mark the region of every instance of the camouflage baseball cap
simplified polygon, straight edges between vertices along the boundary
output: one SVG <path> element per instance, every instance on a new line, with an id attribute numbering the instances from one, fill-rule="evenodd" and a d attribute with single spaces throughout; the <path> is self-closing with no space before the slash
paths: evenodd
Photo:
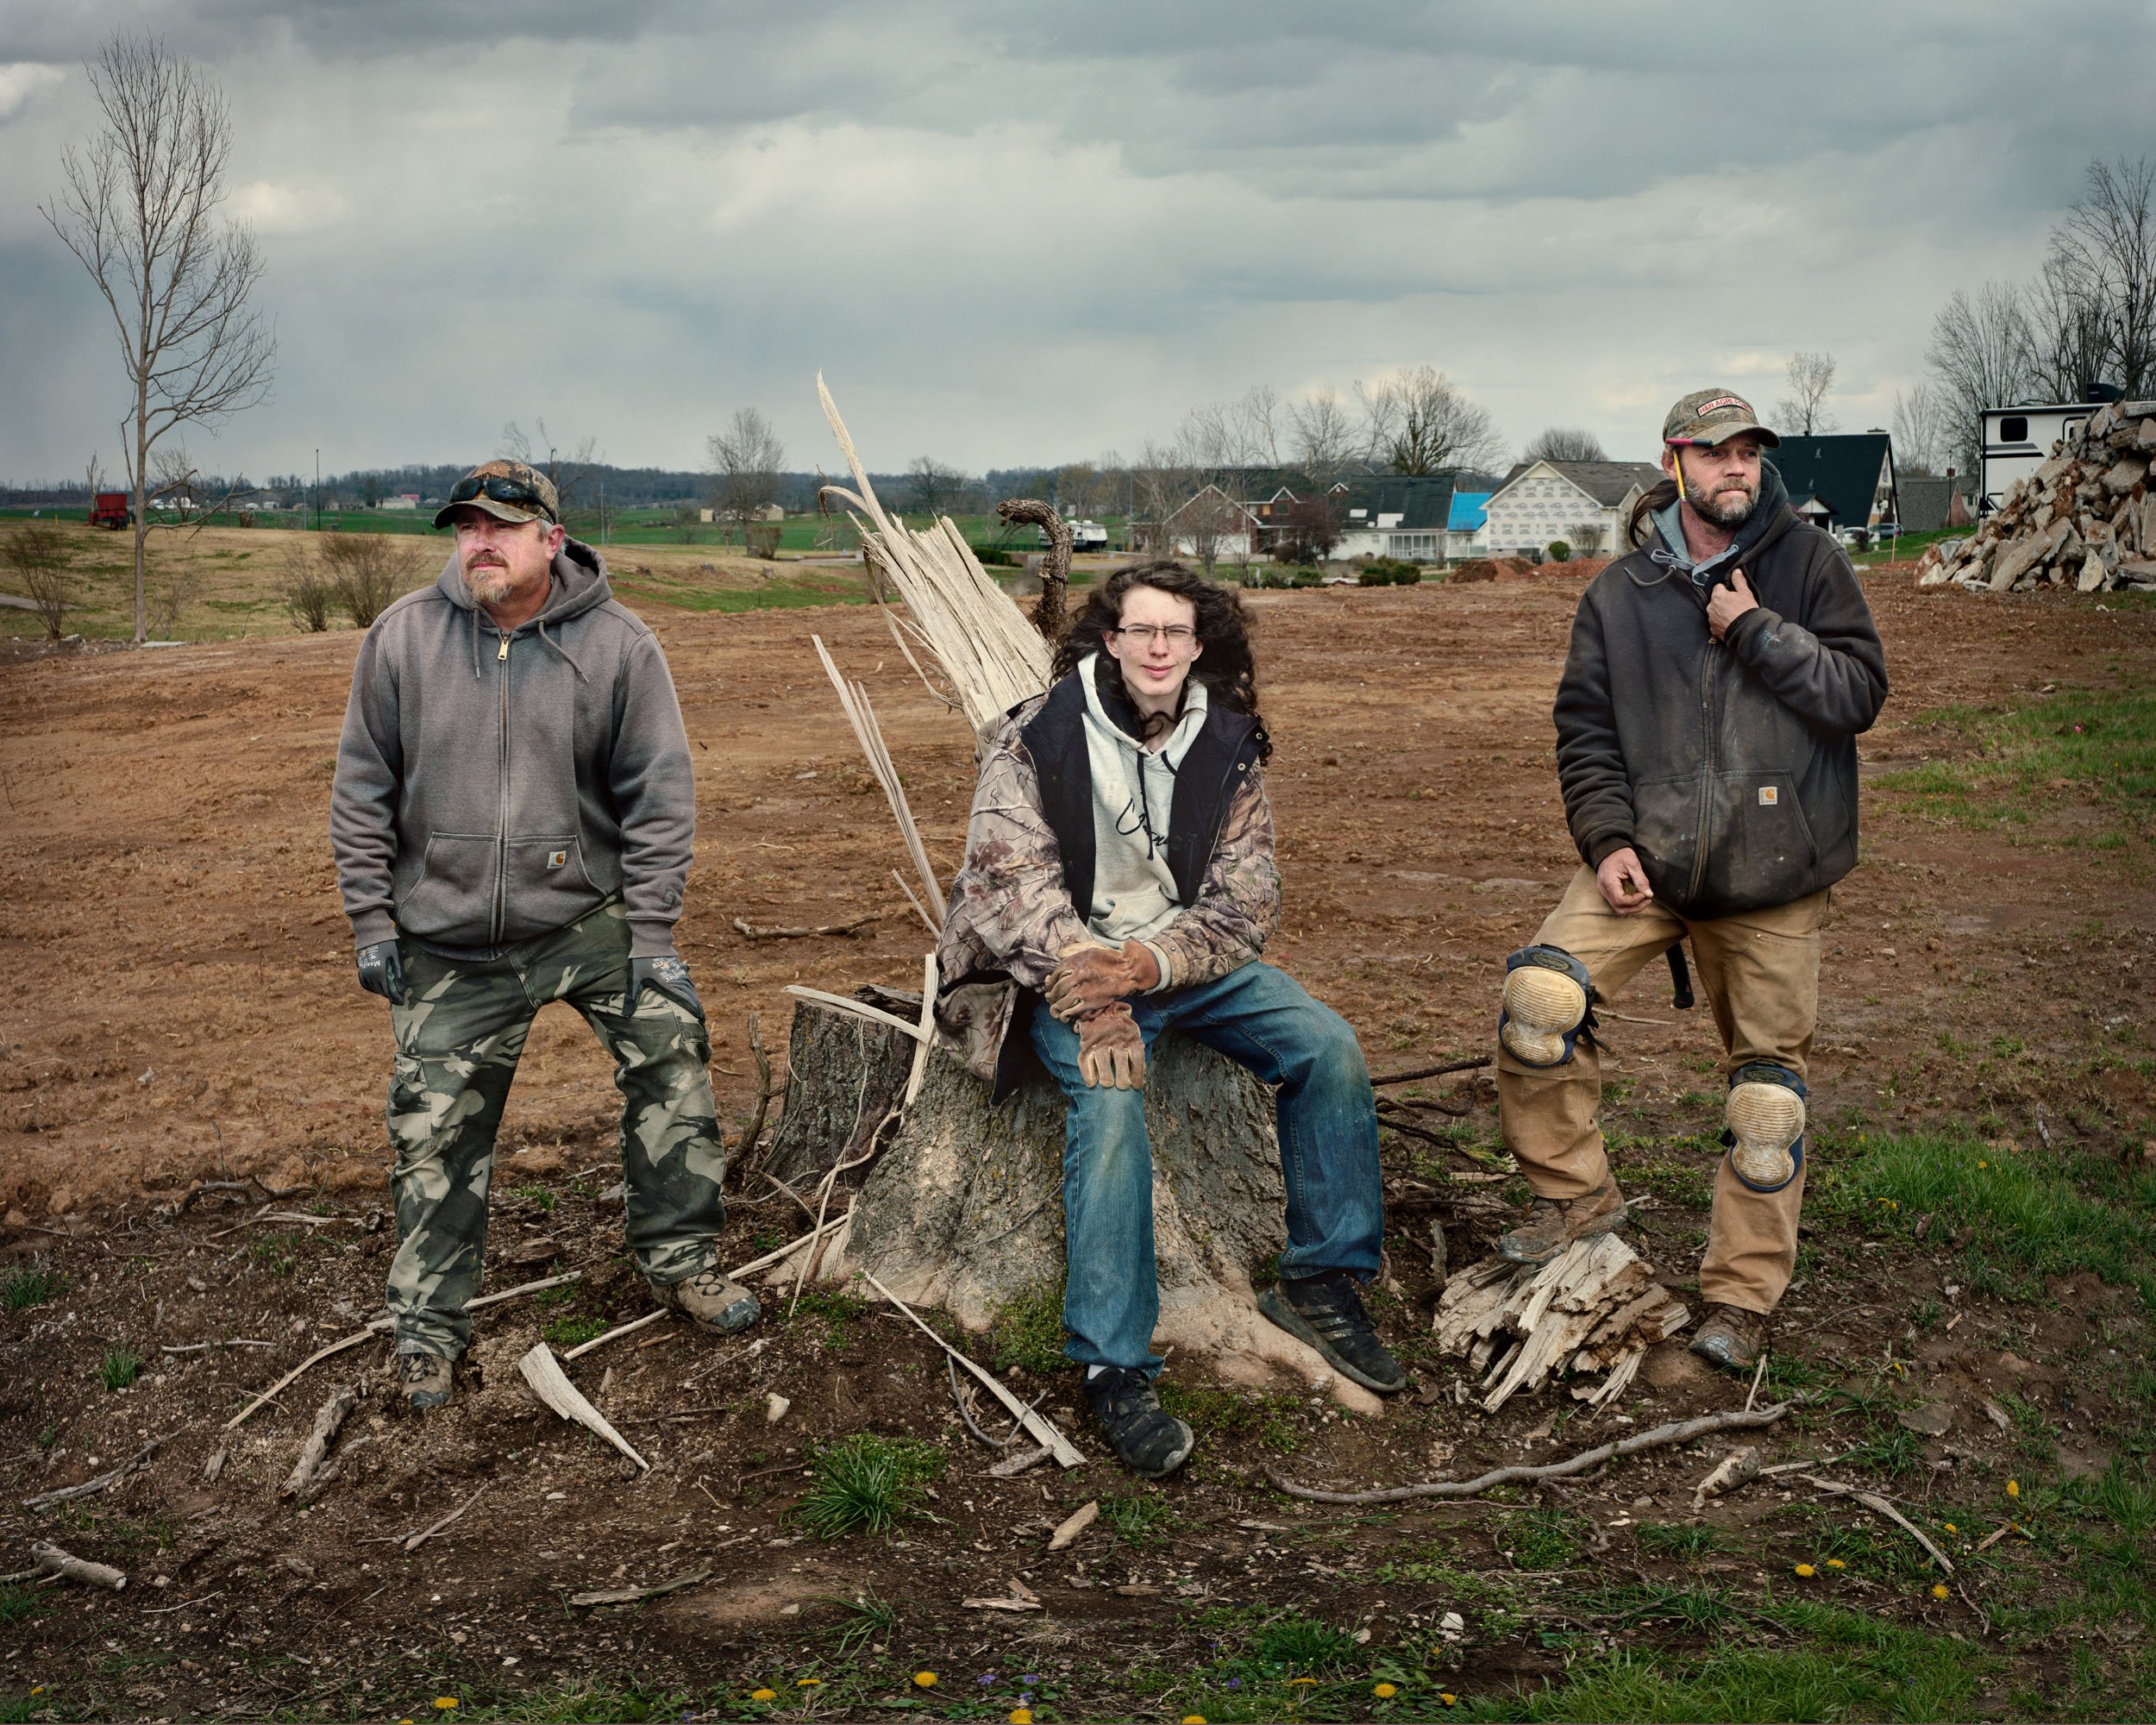
<path id="1" fill-rule="evenodd" d="M 1677 401 L 1666 416 L 1662 436 L 1665 445 L 1695 445 L 1712 447 L 1742 433 L 1754 436 L 1766 447 L 1778 447 L 1779 437 L 1759 422 L 1752 405 L 1740 396 L 1723 389 L 1709 388 L 1693 392 Z"/>
<path id="2" fill-rule="evenodd" d="M 519 524 L 542 519 L 553 523 L 559 521 L 559 501 L 555 486 L 542 473 L 523 462 L 498 457 L 478 466 L 459 480 L 451 491 L 447 504 L 435 515 L 433 525 L 438 529 L 448 524 L 458 508 L 473 507 L 506 523 Z"/>

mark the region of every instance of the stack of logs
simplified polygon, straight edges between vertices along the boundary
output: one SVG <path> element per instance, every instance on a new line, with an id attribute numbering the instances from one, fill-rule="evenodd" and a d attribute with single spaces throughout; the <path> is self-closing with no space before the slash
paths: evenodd
<path id="1" fill-rule="evenodd" d="M 2001 592 L 2066 586 L 2080 592 L 2156 588 L 2156 496 L 2147 481 L 2156 459 L 2156 400 L 2110 404 L 2092 413 L 2078 434 L 2059 442 L 2038 472 L 2012 486 L 1997 510 L 1966 540 L 1944 541 L 1927 552 L 1918 566 L 1917 585 L 1923 587 L 1953 583 L 1967 589 Z"/>

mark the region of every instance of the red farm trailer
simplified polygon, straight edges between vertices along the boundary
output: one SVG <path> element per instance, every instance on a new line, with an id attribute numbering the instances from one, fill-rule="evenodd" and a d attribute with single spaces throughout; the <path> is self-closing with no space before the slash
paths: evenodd
<path id="1" fill-rule="evenodd" d="M 101 492 L 95 494 L 92 505 L 87 518 L 89 524 L 117 530 L 127 526 L 129 520 L 129 494 L 123 492 Z"/>

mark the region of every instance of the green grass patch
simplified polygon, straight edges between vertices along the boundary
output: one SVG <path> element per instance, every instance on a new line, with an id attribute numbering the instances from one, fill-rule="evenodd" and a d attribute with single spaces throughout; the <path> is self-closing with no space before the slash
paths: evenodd
<path id="1" fill-rule="evenodd" d="M 820 1451 L 812 1463 L 812 1484 L 793 1511 L 805 1527 L 822 1539 L 831 1539 L 854 1532 L 887 1534 L 902 1521 L 921 1515 L 926 1487 L 942 1474 L 948 1458 L 941 1449 L 916 1439 L 887 1439 L 871 1433 L 856 1433 Z"/>
<path id="2" fill-rule="evenodd" d="M 887 1647 L 899 1623 L 896 1609 L 865 1585 L 854 1597 L 832 1600 L 843 1609 L 843 1617 L 831 1632 L 840 1657 L 850 1657 L 879 1647 Z"/>
<path id="3" fill-rule="evenodd" d="M 10 1583 L 0 1584 L 0 1627 L 26 1622 L 46 1609 L 49 1602 L 46 1595 L 28 1586 Z"/>
<path id="4" fill-rule="evenodd" d="M 107 1392 L 115 1392 L 132 1386 L 139 1377 L 142 1363 L 141 1356 L 130 1347 L 123 1346 L 108 1352 L 101 1361 L 97 1373 L 98 1380 Z"/>
<path id="5" fill-rule="evenodd" d="M 1664 1559 L 1695 1559 L 1720 1550 L 1722 1541 L 1719 1530 L 1705 1524 L 1662 1523 L 1641 1523 L 1637 1529 L 1637 1540 L 1642 1551 Z"/>
<path id="6" fill-rule="evenodd" d="M 535 1182 L 528 1182 L 511 1189 L 511 1195 L 518 1200 L 532 1204 L 543 1213 L 551 1213 L 557 1201 L 557 1195 L 552 1188 Z"/>
<path id="7" fill-rule="evenodd" d="M 824 1327 L 820 1340 L 824 1348 L 842 1349 L 850 1336 L 852 1322 L 868 1309 L 866 1302 L 836 1290 L 813 1289 L 803 1292 L 796 1308 L 787 1315 L 787 1324 L 819 1323 Z"/>
<path id="8" fill-rule="evenodd" d="M 1172 1504 L 1163 1496 L 1141 1490 L 1102 1497 L 1100 1519 L 1127 1546 L 1137 1548 L 1165 1543 L 1177 1517 Z"/>
<path id="9" fill-rule="evenodd" d="M 604 1334 L 611 1326 L 605 1318 L 586 1314 L 570 1314 L 556 1319 L 545 1328 L 544 1334 L 546 1340 L 556 1347 L 565 1349 L 579 1346 Z"/>
<path id="10" fill-rule="evenodd" d="M 456 1686 L 429 1690 L 422 1698 L 406 1701 L 392 1716 L 431 1720 L 543 1722 L 548 1725 L 605 1725 L 605 1722 L 646 1722 L 687 1716 L 694 1698 L 686 1691 L 653 1688 L 635 1678 L 625 1681 L 592 1678 L 543 1687 L 494 1699 L 473 1697 Z M 435 1709 L 434 1701 L 442 1695 L 456 1695 L 462 1703 L 454 1712 Z"/>
<path id="11" fill-rule="evenodd" d="M 248 1256 L 257 1267 L 275 1276 L 290 1276 L 297 1268 L 298 1244 L 297 1237 L 288 1233 L 276 1233 L 263 1236 L 249 1244 Z"/>
<path id="12" fill-rule="evenodd" d="M 1293 1454 L 1300 1448 L 1303 1433 L 1296 1421 L 1300 1407 L 1293 1395 L 1194 1383 L 1165 1377 L 1156 1383 L 1164 1410 L 1188 1423 L 1202 1438 L 1241 1440 L 1254 1442 L 1275 1454 Z"/>
<path id="13" fill-rule="evenodd" d="M 22 1311 L 47 1302 L 56 1296 L 66 1285 L 66 1277 L 43 1265 L 35 1264 L 12 1267 L 0 1276 L 0 1307 L 9 1312 Z"/>
<path id="14" fill-rule="evenodd" d="M 1065 1285 L 1063 1277 L 1044 1282 L 1008 1302 L 998 1314 L 991 1330 L 988 1345 L 993 1365 L 999 1371 L 1018 1369 L 1040 1376 L 1050 1376 L 1072 1366 L 1064 1349 L 1066 1333 L 1062 1319 Z"/>
<path id="15" fill-rule="evenodd" d="M 1521 1571 L 1543 1571 L 1567 1569 L 1579 1559 L 1584 1520 L 1575 1512 L 1542 1508 L 1512 1517 L 1502 1538 L 1516 1566 Z"/>

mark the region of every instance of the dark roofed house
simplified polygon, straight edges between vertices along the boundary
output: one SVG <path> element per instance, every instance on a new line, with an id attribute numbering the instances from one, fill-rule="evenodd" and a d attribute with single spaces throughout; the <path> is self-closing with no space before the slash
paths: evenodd
<path id="1" fill-rule="evenodd" d="M 1515 465 L 1489 499 L 1482 536 L 1489 555 L 1522 552 L 1539 558 L 1547 544 L 1562 540 L 1577 551 L 1607 553 L 1620 543 L 1626 516 L 1633 500 L 1662 477 L 1659 467 L 1646 462 L 1537 460 Z"/>
<path id="2" fill-rule="evenodd" d="M 1353 480 L 1336 500 L 1342 533 L 1333 555 L 1344 559 L 1380 555 L 1419 561 L 1441 561 L 1445 556 L 1456 481 L 1451 474 L 1424 476 L 1393 475 Z"/>
<path id="3" fill-rule="evenodd" d="M 1881 522 L 1900 520 L 1890 437 L 1882 430 L 1859 434 L 1785 436 L 1767 455 L 1782 475 L 1791 507 L 1799 516 L 1831 532 L 1871 527 Z"/>

